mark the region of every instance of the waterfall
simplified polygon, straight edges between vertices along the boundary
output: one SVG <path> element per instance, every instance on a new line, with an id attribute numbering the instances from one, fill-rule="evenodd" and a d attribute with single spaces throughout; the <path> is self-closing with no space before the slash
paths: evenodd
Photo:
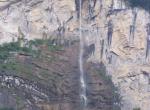
<path id="1" fill-rule="evenodd" d="M 87 103 L 86 89 L 86 85 L 84 72 L 83 67 L 83 53 L 84 49 L 83 51 L 84 47 L 84 43 L 82 33 L 82 10 L 81 12 L 82 8 L 82 0 L 78 0 L 80 1 L 80 11 L 79 9 L 80 13 L 80 36 L 79 34 L 80 38 L 80 47 L 79 62 L 80 76 L 80 80 L 81 88 L 80 95 L 82 106 L 84 109 L 86 107 Z"/>

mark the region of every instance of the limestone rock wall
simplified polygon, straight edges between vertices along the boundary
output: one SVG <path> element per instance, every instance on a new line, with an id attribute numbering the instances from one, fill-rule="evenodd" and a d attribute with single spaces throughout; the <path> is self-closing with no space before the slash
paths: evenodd
<path id="1" fill-rule="evenodd" d="M 13 41 L 12 40 L 12 39 L 16 39 L 19 35 L 18 29 L 20 29 L 23 34 L 25 35 L 26 39 L 31 39 L 45 37 L 44 34 L 46 34 L 46 37 L 51 37 L 53 36 L 58 37 L 60 33 L 62 36 L 66 36 L 70 34 L 69 32 L 71 32 L 74 30 L 70 27 L 75 27 L 73 26 L 78 24 L 68 22 L 71 21 L 74 15 L 76 9 L 75 6 L 75 1 L 73 0 L 68 0 L 70 1 L 64 0 L 10 0 L 4 0 L 0 2 L 0 22 L 1 38 L 0 43 Z"/>
<path id="2" fill-rule="evenodd" d="M 98 62 L 104 62 L 107 67 L 108 74 L 112 75 L 112 79 L 118 88 L 121 94 L 123 103 L 122 110 L 131 110 L 139 107 L 143 110 L 149 110 L 150 106 L 150 67 L 149 69 L 150 59 L 150 14 L 144 10 L 137 8 L 132 9 L 124 4 L 123 0 L 83 0 L 82 5 L 82 34 L 84 38 L 85 43 L 89 54 L 89 61 Z M 0 2 L 0 43 L 9 42 L 17 39 L 19 35 L 18 28 L 24 34 L 26 39 L 43 38 L 53 38 L 60 39 L 60 42 L 63 42 L 62 39 L 66 38 L 70 40 L 73 39 L 78 39 L 79 33 L 79 0 L 10 0 L 4 0 Z"/>
<path id="3" fill-rule="evenodd" d="M 86 24 L 84 19 L 83 22 L 83 28 L 86 27 L 86 33 L 82 36 L 86 37 L 86 43 L 90 48 L 94 43 L 94 49 L 93 47 L 94 54 L 92 54 L 88 60 L 96 62 L 103 61 L 107 67 L 107 73 L 112 76 L 113 81 L 119 89 L 122 97 L 122 110 L 132 110 L 135 108 L 139 108 L 142 110 L 149 110 L 150 106 L 150 100 L 149 95 L 150 97 L 149 86 L 150 72 L 149 65 L 150 61 L 149 48 L 149 39 L 150 33 L 149 27 L 150 19 L 150 15 L 147 11 L 137 8 L 132 9 L 125 5 L 123 1 L 119 0 L 97 0 L 95 5 L 93 5 L 92 14 L 91 19 L 89 14 L 87 22 Z M 83 13 L 88 14 L 87 9 L 83 9 Z M 88 5 L 88 3 L 90 2 L 86 1 Z M 84 34 L 84 28 L 83 29 Z"/>

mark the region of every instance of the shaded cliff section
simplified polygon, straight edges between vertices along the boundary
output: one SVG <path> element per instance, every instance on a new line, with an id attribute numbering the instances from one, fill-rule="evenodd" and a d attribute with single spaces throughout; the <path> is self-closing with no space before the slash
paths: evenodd
<path id="1" fill-rule="evenodd" d="M 150 1 L 148 0 L 124 0 L 125 3 L 129 6 L 133 8 L 138 7 L 146 10 L 146 11 L 150 12 Z"/>

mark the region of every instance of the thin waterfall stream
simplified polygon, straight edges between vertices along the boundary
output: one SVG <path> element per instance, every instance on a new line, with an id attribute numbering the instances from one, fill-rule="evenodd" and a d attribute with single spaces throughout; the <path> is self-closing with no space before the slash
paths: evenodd
<path id="1" fill-rule="evenodd" d="M 84 47 L 84 44 L 82 32 L 82 10 L 81 12 L 82 8 L 82 0 L 80 0 L 80 36 L 79 34 L 80 38 L 80 47 L 79 62 L 80 76 L 80 80 L 81 88 L 80 95 L 82 106 L 84 109 L 86 107 L 87 103 L 86 88 L 86 84 L 84 71 L 83 66 L 83 53 L 84 49 L 83 51 Z"/>

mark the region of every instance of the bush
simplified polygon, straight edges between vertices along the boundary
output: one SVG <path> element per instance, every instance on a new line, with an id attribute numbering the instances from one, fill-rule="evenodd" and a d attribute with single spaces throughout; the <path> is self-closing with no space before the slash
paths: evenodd
<path id="1" fill-rule="evenodd" d="M 22 52 L 33 56 L 37 56 L 39 54 L 40 50 L 37 49 L 39 48 L 35 49 L 32 47 L 37 47 L 41 45 L 43 45 L 47 46 L 49 51 L 58 51 L 62 50 L 62 47 L 57 45 L 52 45 L 51 41 L 49 40 L 36 39 L 34 40 L 29 41 L 29 45 L 25 47 L 20 47 L 19 42 L 16 42 L 6 43 L 2 45 L 0 45 L 0 61 L 3 61 L 7 59 L 11 56 L 11 53 L 16 52 Z"/>
<path id="2" fill-rule="evenodd" d="M 133 108 L 133 110 L 142 110 L 139 108 Z"/>
<path id="3" fill-rule="evenodd" d="M 1 61 L 6 60 L 10 55 L 11 57 L 11 52 L 21 52 L 28 53 L 32 54 L 33 50 L 29 47 L 20 47 L 18 42 L 12 42 L 10 43 L 6 43 L 0 46 L 0 60 L 3 60 Z"/>
<path id="4" fill-rule="evenodd" d="M 58 51 L 62 50 L 62 47 L 58 45 L 53 45 L 51 40 L 47 39 L 49 40 L 38 39 L 35 39 L 35 40 L 30 41 L 30 45 L 38 46 L 41 45 L 46 45 L 47 46 L 49 51 Z"/>
<path id="5" fill-rule="evenodd" d="M 124 0 L 127 4 L 129 6 L 133 8 L 136 7 L 142 8 L 148 11 L 150 11 L 150 0 Z"/>
<path id="6" fill-rule="evenodd" d="M 15 110 L 12 108 L 0 108 L 0 110 Z"/>
<path id="7" fill-rule="evenodd" d="M 31 40 L 30 43 L 30 45 L 36 45 L 34 46 L 43 45 L 44 43 L 48 43 L 44 40 L 40 39 L 34 39 L 36 40 Z"/>
<path id="8" fill-rule="evenodd" d="M 0 58 L 1 60 L 5 60 L 10 56 L 10 52 L 15 52 L 19 50 L 20 50 L 18 42 L 14 42 L 10 43 L 6 43 L 0 46 Z"/>

